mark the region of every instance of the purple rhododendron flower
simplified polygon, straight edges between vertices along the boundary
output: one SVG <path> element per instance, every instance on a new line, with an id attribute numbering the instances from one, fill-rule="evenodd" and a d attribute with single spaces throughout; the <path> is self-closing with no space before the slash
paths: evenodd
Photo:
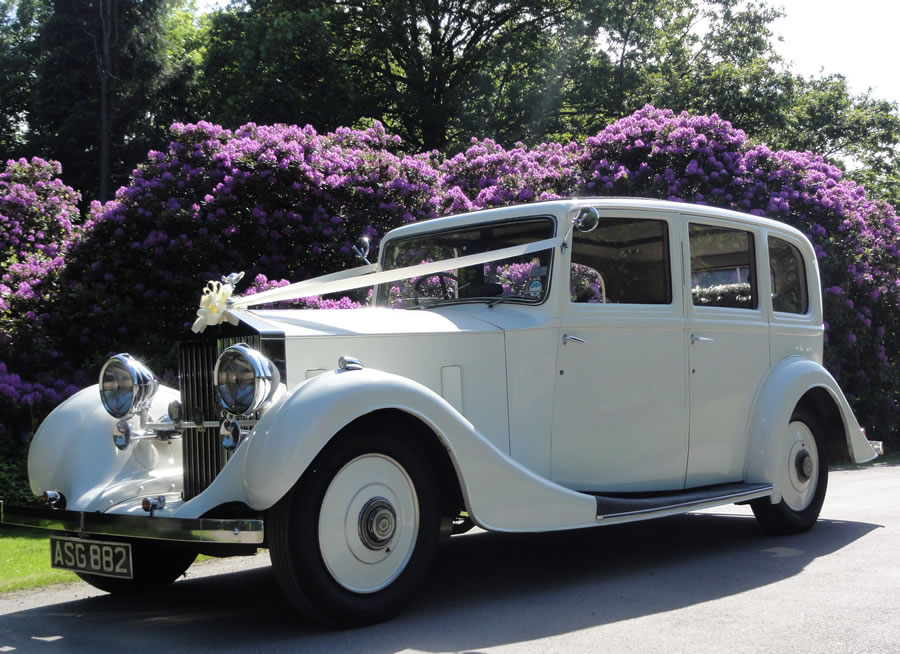
<path id="1" fill-rule="evenodd" d="M 862 423 L 889 431 L 896 422 L 897 336 L 900 332 L 900 224 L 891 206 L 868 198 L 864 190 L 815 153 L 775 151 L 749 141 L 746 134 L 718 116 L 699 116 L 646 106 L 581 142 L 504 146 L 488 139 L 473 139 L 466 150 L 447 158 L 438 153 L 398 154 L 398 139 L 377 123 L 365 130 L 342 128 L 323 135 L 310 126 L 247 124 L 233 131 L 205 122 L 171 125 L 168 147 L 150 152 L 112 202 L 78 213 L 79 194 L 61 182 L 59 164 L 38 159 L 9 161 L 0 177 L 0 258 L 0 380 L 0 414 L 25 415 L 24 405 L 43 411 L 93 378 L 82 369 L 113 352 L 132 349 L 160 370 L 175 369 L 171 344 L 183 335 L 185 319 L 192 316 L 205 282 L 239 270 L 248 274 L 237 294 L 253 293 L 359 264 L 349 246 L 361 234 L 371 238 L 374 256 L 383 233 L 396 226 L 451 213 L 527 201 L 602 194 L 636 196 L 703 203 L 776 219 L 794 226 L 811 239 L 820 265 L 826 328 L 833 336 L 825 350 L 825 364 L 842 382 Z M 345 309 L 367 301 L 366 292 L 347 298 L 311 298 L 290 306 Z M 501 283 L 512 287 L 527 279 L 527 263 L 496 271 Z M 866 326 L 865 338 L 855 339 L 859 323 Z M 587 294 L 593 279 L 579 280 Z M 82 334 L 83 324 L 97 327 Z M 866 386 L 858 372 L 867 371 Z"/>

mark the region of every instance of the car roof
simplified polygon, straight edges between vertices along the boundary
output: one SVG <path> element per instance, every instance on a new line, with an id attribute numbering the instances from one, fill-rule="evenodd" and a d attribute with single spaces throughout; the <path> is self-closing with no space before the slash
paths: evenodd
<path id="1" fill-rule="evenodd" d="M 674 213 L 700 217 L 715 218 L 743 223 L 747 225 L 786 233 L 807 240 L 800 231 L 784 223 L 772 219 L 712 206 L 645 198 L 621 197 L 585 197 L 577 198 L 547 200 L 468 212 L 416 222 L 396 228 L 385 235 L 384 241 L 489 222 L 517 219 L 527 216 L 553 215 L 561 219 L 583 207 L 593 207 L 599 210 L 635 210 L 664 212 L 670 215 Z"/>

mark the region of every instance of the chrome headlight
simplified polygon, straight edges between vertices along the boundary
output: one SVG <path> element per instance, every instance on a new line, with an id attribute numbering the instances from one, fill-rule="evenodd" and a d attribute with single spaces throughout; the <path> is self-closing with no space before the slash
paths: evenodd
<path id="1" fill-rule="evenodd" d="M 226 348 L 215 363 L 214 378 L 216 394 L 220 403 L 230 414 L 240 416 L 256 411 L 272 398 L 280 382 L 280 374 L 272 362 L 263 355 L 246 344 L 242 343 Z"/>
<path id="2" fill-rule="evenodd" d="M 99 383 L 101 400 L 106 411 L 116 419 L 126 419 L 149 408 L 151 402 L 158 389 L 158 380 L 150 369 L 126 353 L 114 355 L 101 368 Z"/>

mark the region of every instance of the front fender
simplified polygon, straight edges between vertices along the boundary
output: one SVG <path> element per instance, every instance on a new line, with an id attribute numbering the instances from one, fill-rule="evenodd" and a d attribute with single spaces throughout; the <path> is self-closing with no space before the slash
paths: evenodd
<path id="1" fill-rule="evenodd" d="M 31 490 L 37 496 L 47 489 L 63 492 L 69 509 L 83 511 L 104 511 L 119 502 L 142 493 L 159 493 L 174 490 L 170 487 L 173 482 L 180 491 L 181 441 L 138 441 L 122 452 L 113 444 L 112 435 L 116 420 L 106 412 L 101 403 L 98 386 L 94 385 L 78 392 L 56 407 L 41 424 L 32 441 L 28 456 L 28 468 Z M 151 416 L 164 415 L 169 402 L 179 397 L 178 391 L 160 385 L 150 410 Z"/>
<path id="2" fill-rule="evenodd" d="M 328 441 L 344 427 L 357 418 L 380 409 L 398 409 L 418 417 L 434 431 L 451 456 L 470 515 L 480 526 L 497 531 L 538 531 L 596 525 L 596 504 L 593 498 L 561 487 L 532 473 L 502 453 L 467 420 L 439 395 L 411 379 L 372 369 L 323 373 L 300 385 L 280 404 L 267 413 L 241 447 L 245 496 L 250 507 L 260 510 L 269 508 L 288 492 Z"/>
<path id="3" fill-rule="evenodd" d="M 745 467 L 745 480 L 749 482 L 767 482 L 775 484 L 776 492 L 772 499 L 774 503 L 781 500 L 779 480 L 786 478 L 784 468 L 787 464 L 787 457 L 778 456 L 779 446 L 785 439 L 790 418 L 800 399 L 811 389 L 820 388 L 826 390 L 839 409 L 849 452 L 855 461 L 861 463 L 874 459 L 877 455 L 863 435 L 856 419 L 842 391 L 830 373 L 816 362 L 800 357 L 787 357 L 773 369 L 757 397 L 750 425 L 750 439 Z"/>

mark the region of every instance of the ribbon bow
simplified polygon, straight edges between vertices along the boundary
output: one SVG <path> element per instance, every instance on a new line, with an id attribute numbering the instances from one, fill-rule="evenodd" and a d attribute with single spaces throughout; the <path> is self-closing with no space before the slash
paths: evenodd
<path id="1" fill-rule="evenodd" d="M 199 334 L 208 326 L 219 325 L 224 319 L 235 325 L 239 322 L 236 317 L 228 310 L 230 305 L 229 301 L 236 285 L 243 276 L 243 272 L 231 274 L 227 277 L 222 277 L 222 282 L 209 281 L 203 291 L 200 302 L 200 307 L 197 312 L 197 318 L 192 326 L 192 331 Z"/>

